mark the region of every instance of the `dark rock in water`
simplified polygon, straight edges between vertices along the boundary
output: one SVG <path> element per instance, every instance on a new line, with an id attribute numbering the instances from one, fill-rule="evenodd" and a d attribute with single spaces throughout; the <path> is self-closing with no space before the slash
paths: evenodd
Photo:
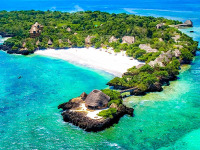
<path id="1" fill-rule="evenodd" d="M 107 128 L 108 128 L 119 121 L 121 117 L 127 114 L 131 116 L 133 116 L 133 112 L 134 110 L 133 108 L 129 108 L 123 105 L 119 106 L 117 110 L 117 113 L 113 115 L 113 118 L 109 118 L 105 119 L 104 118 L 98 119 L 94 119 L 87 117 L 86 113 L 77 111 L 70 111 L 70 110 L 78 107 L 79 105 L 79 103 L 75 101 L 75 103 L 72 98 L 69 102 L 65 103 L 62 104 L 58 106 L 58 109 L 61 108 L 63 109 L 62 116 L 63 116 L 63 120 L 66 122 L 72 123 L 72 124 L 77 126 L 89 132 L 96 132 L 101 131 Z"/>
<path id="2" fill-rule="evenodd" d="M 141 96 L 146 94 L 146 92 L 141 90 L 138 88 L 137 88 L 134 90 L 129 94 L 137 96 Z"/>
<path id="3" fill-rule="evenodd" d="M 58 109 L 62 108 L 61 109 L 65 110 L 73 108 L 75 108 L 79 107 L 79 103 L 71 102 L 71 99 L 70 101 L 59 105 L 58 108 Z"/>
<path id="4" fill-rule="evenodd" d="M 195 31 L 190 31 L 192 33 Z"/>
<path id="5" fill-rule="evenodd" d="M 162 85 L 161 83 L 157 82 L 156 83 L 151 85 L 149 88 L 148 92 L 154 92 L 158 91 L 159 92 L 163 90 Z"/>
<path id="6" fill-rule="evenodd" d="M 11 47 L 10 47 L 6 45 L 0 45 L 0 49 L 7 52 L 9 54 L 16 54 L 27 55 L 35 53 L 33 52 L 35 51 L 23 50 L 12 50 Z"/>
<path id="7" fill-rule="evenodd" d="M 33 52 L 35 51 L 23 50 L 7 50 L 7 53 L 10 54 L 18 54 L 27 55 L 35 53 Z"/>

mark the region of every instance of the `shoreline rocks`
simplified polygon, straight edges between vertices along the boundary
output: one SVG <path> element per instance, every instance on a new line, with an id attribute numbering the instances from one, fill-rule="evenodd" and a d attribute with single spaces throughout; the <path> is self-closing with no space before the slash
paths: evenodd
<path id="1" fill-rule="evenodd" d="M 3 38 L 8 37 L 13 37 L 14 35 L 13 34 L 9 34 L 5 32 L 0 32 L 0 34 Z"/>
<path id="2" fill-rule="evenodd" d="M 5 45 L 0 45 L 0 49 L 7 52 L 9 54 L 16 54 L 27 55 L 32 54 L 36 51 L 34 50 L 35 51 L 23 50 L 11 50 L 11 48 Z"/>

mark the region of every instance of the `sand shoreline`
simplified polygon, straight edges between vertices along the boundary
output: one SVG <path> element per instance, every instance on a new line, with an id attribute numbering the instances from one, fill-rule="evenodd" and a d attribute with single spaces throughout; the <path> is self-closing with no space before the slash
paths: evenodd
<path id="1" fill-rule="evenodd" d="M 110 49 L 107 50 L 103 49 L 96 49 L 91 47 L 89 48 L 79 48 L 61 49 L 57 50 L 55 49 L 37 50 L 35 53 L 36 55 L 40 55 L 52 57 L 60 59 L 65 60 L 73 64 L 84 66 L 95 69 L 104 71 L 111 74 L 115 76 L 121 77 L 123 73 L 124 73 L 128 70 L 127 69 L 138 65 L 143 63 L 125 55 L 125 52 L 121 52 L 117 54 L 112 50 Z"/>

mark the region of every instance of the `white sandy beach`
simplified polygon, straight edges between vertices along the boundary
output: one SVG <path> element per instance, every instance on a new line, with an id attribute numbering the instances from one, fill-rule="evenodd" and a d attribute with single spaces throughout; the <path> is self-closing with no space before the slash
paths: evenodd
<path id="1" fill-rule="evenodd" d="M 34 53 L 38 55 L 48 56 L 56 58 L 65 60 L 71 63 L 81 65 L 100 70 L 107 72 L 116 76 L 117 76 L 121 77 L 123 73 L 127 71 L 127 69 L 142 63 L 138 61 L 125 55 L 125 52 L 120 52 L 122 53 L 115 54 L 113 50 L 103 50 L 92 48 L 71 48 L 69 49 L 61 49 L 57 50 L 53 49 L 39 50 Z"/>

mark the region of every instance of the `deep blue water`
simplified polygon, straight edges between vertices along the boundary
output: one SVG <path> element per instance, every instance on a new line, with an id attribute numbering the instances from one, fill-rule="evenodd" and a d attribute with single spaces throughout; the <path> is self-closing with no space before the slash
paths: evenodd
<path id="1" fill-rule="evenodd" d="M 135 117 L 123 117 L 118 124 L 102 132 L 96 133 L 88 133 L 62 121 L 61 113 L 57 109 L 57 105 L 73 97 L 77 96 L 83 91 L 88 92 L 95 88 L 106 88 L 106 82 L 113 77 L 102 72 L 76 66 L 61 60 L 38 56 L 33 55 L 28 57 L 16 55 L 9 55 L 0 51 L 0 118 L 0 149 L 119 149 L 150 150 L 154 149 L 169 150 L 200 150 L 200 57 L 199 52 L 191 66 L 187 66 L 179 76 L 179 80 L 172 82 L 170 86 L 164 88 L 164 91 L 159 93 L 151 93 L 141 97 L 130 97 L 123 102 L 131 107 L 135 107 Z M 145 0 L 141 1 L 131 0 L 122 1 L 116 0 L 79 0 L 75 1 L 69 0 L 1 0 L 0 10 L 28 10 L 32 9 L 41 10 L 54 10 L 67 11 L 98 10 L 119 13 L 123 12 L 151 16 L 160 17 L 160 16 L 183 21 L 190 18 L 194 23 L 194 28 L 181 30 L 195 39 L 200 42 L 200 1 L 194 0 L 163 0 L 162 2 L 158 0 Z M 194 30 L 194 33 L 190 33 L 189 30 Z M 18 79 L 19 75 L 23 78 Z"/>

